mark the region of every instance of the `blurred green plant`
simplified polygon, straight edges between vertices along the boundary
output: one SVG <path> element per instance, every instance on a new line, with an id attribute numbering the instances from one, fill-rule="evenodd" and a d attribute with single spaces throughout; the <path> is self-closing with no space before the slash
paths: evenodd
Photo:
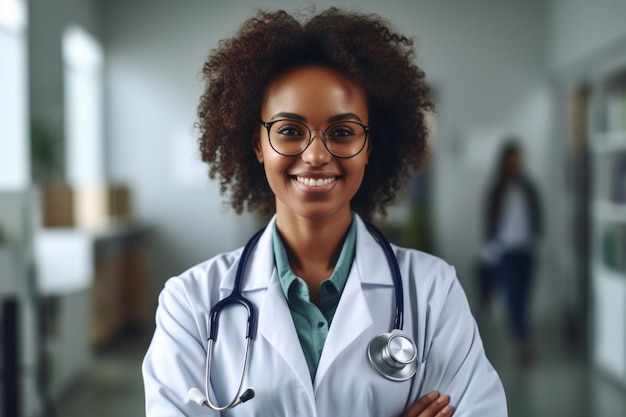
<path id="1" fill-rule="evenodd" d="M 30 146 L 32 173 L 33 180 L 37 183 L 41 183 L 63 179 L 65 171 L 64 150 L 64 138 L 62 129 L 55 123 L 47 119 L 41 118 L 32 118 L 30 124 Z"/>

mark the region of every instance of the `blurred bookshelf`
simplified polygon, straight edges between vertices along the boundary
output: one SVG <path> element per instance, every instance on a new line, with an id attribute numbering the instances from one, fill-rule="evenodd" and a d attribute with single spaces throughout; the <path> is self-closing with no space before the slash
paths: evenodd
<path id="1" fill-rule="evenodd" d="M 590 85 L 591 91 L 588 112 L 589 145 L 591 152 L 591 182 L 592 186 L 591 219 L 591 261 L 590 265 L 592 297 L 593 327 L 592 349 L 593 361 L 597 368 L 626 388 L 626 61 L 597 72 Z"/>

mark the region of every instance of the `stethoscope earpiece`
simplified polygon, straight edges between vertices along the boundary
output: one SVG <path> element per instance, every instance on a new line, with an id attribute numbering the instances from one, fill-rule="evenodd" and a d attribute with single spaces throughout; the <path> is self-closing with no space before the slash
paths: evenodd
<path id="1" fill-rule="evenodd" d="M 196 403 L 201 406 L 206 405 L 207 401 L 206 397 L 199 389 L 194 387 L 195 388 L 191 388 L 188 392 L 188 399 Z"/>
<path id="2" fill-rule="evenodd" d="M 370 361 L 374 367 L 380 374 L 389 379 L 395 381 L 404 381 L 410 379 L 415 375 L 417 368 L 417 349 L 414 343 L 407 335 L 396 329 L 389 333 L 384 333 L 378 336 L 371 341 L 368 346 L 368 356 Z"/>

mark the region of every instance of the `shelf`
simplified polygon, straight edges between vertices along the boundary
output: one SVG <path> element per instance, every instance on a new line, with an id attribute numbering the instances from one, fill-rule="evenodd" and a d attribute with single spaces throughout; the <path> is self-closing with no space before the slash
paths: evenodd
<path id="1" fill-rule="evenodd" d="M 626 224 L 626 204 L 621 204 L 613 203 L 607 200 L 596 200 L 593 205 L 593 215 L 595 221 L 613 223 L 622 223 Z"/>
<path id="2" fill-rule="evenodd" d="M 15 296 L 18 292 L 18 282 L 23 279 L 18 274 L 18 269 L 16 265 L 16 252 L 10 247 L 6 245 L 0 245 L 0 278 L 0 298 L 7 296 Z"/>
<path id="3" fill-rule="evenodd" d="M 35 233 L 34 242 L 34 251 L 38 272 L 38 289 L 41 294 L 48 295 L 61 295 L 85 290 L 93 286 L 94 276 L 93 266 L 98 258 L 105 258 L 111 253 L 126 247 L 132 241 L 143 237 L 150 231 L 146 225 L 134 223 L 120 223 L 95 231 L 89 231 L 77 228 L 48 228 L 40 229 Z M 66 262 L 69 258 L 73 262 Z"/>
<path id="4" fill-rule="evenodd" d="M 92 267 L 94 258 L 93 243 L 93 237 L 87 232 L 76 229 L 42 229 L 35 232 L 34 243 L 34 255 L 38 273 L 37 282 L 39 293 L 45 295 L 61 295 L 84 290 L 90 287 L 93 280 Z"/>
<path id="5" fill-rule="evenodd" d="M 595 262 L 592 268 L 593 274 L 597 277 L 601 277 L 605 280 L 616 284 L 620 282 L 624 285 L 626 285 L 626 277 L 626 273 L 617 271 L 606 266 L 598 262 Z M 626 286 L 623 288 L 626 290 Z M 626 291 L 624 294 L 626 297 Z"/>
<path id="6" fill-rule="evenodd" d="M 589 132 L 590 164 L 590 215 L 591 227 L 590 280 L 591 298 L 590 303 L 592 328 L 591 347 L 594 366 L 626 388 L 626 258 L 626 164 L 626 62 L 623 55 L 618 66 L 616 61 L 598 72 L 588 85 L 591 98 L 585 111 L 579 112 L 585 121 Z"/>
<path id="7" fill-rule="evenodd" d="M 595 277 L 593 284 L 593 301 L 595 306 L 594 323 L 594 356 L 595 362 L 604 372 L 622 383 L 626 382 L 626 338 L 624 332 L 615 330 L 626 328 L 626 277 L 595 263 L 592 270 Z"/>
<path id="8" fill-rule="evenodd" d="M 606 153 L 620 151 L 626 151 L 626 132 L 621 132 L 617 132 L 597 133 L 593 135 L 592 145 L 592 149 L 597 153 Z"/>

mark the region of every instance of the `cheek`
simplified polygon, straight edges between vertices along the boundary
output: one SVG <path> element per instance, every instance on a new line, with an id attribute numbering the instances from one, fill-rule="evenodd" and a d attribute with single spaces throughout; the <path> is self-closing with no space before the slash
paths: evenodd
<path id="1" fill-rule="evenodd" d="M 345 166 L 346 171 L 350 174 L 353 184 L 359 183 L 359 187 L 362 182 L 364 177 L 367 164 L 367 156 L 363 155 L 359 160 L 352 161 L 350 162 L 354 162 L 348 166 Z"/>
<path id="2" fill-rule="evenodd" d="M 369 161 L 369 153 L 363 153 L 358 155 L 358 160 L 354 160 L 354 170 L 362 172 L 364 172 Z"/>
<path id="3" fill-rule="evenodd" d="M 291 161 L 289 159 L 278 154 L 271 149 L 264 147 L 263 150 L 263 163 L 265 171 L 265 175 L 270 183 L 275 183 L 279 178 L 283 178 L 286 174 L 290 165 Z"/>

